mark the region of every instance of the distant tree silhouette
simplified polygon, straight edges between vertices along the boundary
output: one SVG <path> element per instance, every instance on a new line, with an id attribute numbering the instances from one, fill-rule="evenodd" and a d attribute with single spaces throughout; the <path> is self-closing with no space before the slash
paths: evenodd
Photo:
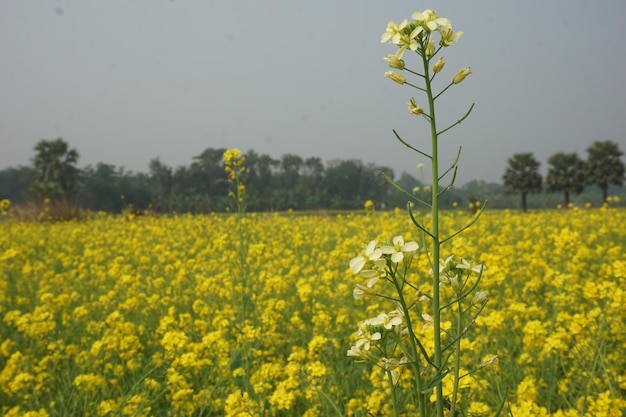
<path id="1" fill-rule="evenodd" d="M 603 202 L 606 202 L 608 195 L 608 188 L 609 184 L 613 184 L 622 186 L 625 180 L 625 168 L 624 163 L 619 159 L 623 154 L 616 142 L 610 141 L 596 141 L 587 149 L 588 157 L 585 166 L 585 171 L 586 183 L 589 185 L 598 185 L 602 191 L 603 198 Z"/>
<path id="2" fill-rule="evenodd" d="M 151 180 L 153 204 L 157 210 L 163 210 L 172 211 L 173 191 L 174 180 L 173 169 L 161 162 L 159 158 L 155 158 L 150 161 L 149 166 L 149 175 Z"/>
<path id="3" fill-rule="evenodd" d="M 53 140 L 41 140 L 35 147 L 36 154 L 33 159 L 34 167 L 37 173 L 37 178 L 31 186 L 29 190 L 32 196 L 39 199 L 46 198 L 57 200 L 66 200 L 70 199 L 74 196 L 77 186 L 79 171 L 76 166 L 79 156 L 78 152 L 74 149 L 70 149 L 68 143 L 61 138 Z"/>
<path id="4" fill-rule="evenodd" d="M 542 189 L 542 177 L 539 172 L 539 163 L 534 157 L 532 153 L 518 153 L 508 159 L 508 167 L 503 176 L 505 194 L 512 194 L 517 193 L 521 194 L 521 211 L 527 211 L 527 194 L 540 192 Z"/>
<path id="5" fill-rule="evenodd" d="M 583 191 L 585 184 L 584 162 L 580 159 L 576 153 L 558 153 L 553 155 L 548 159 L 549 169 L 546 178 L 546 191 L 551 192 L 555 192 L 559 191 L 564 193 L 564 203 L 565 207 L 569 207 L 570 203 L 570 193 L 579 193 Z"/>
<path id="6" fill-rule="evenodd" d="M 163 213 L 204 213 L 225 211 L 228 205 L 228 184 L 223 162 L 223 149 L 208 148 L 192 160 L 191 164 L 173 168 L 156 159 L 150 161 L 148 173 L 133 173 L 103 162 L 77 170 L 78 152 L 70 148 L 62 138 L 54 140 L 43 140 L 36 147 L 32 166 L 0 170 L 0 199 L 9 198 L 14 205 L 24 203 L 30 198 L 71 199 L 67 208 L 117 212 L 131 204 L 138 209 L 154 210 Z M 246 154 L 244 178 L 248 198 L 247 205 L 250 211 L 314 210 L 325 209 L 362 209 L 365 201 L 372 200 L 378 209 L 406 207 L 407 196 L 399 192 L 384 179 L 383 172 L 393 180 L 393 169 L 357 160 L 332 160 L 326 163 L 319 157 L 302 158 L 294 154 L 287 154 L 278 159 L 250 150 Z M 540 192 L 543 180 L 538 172 L 539 165 L 531 154 L 517 154 L 509 160 L 509 166 L 504 176 L 505 185 L 475 180 L 449 190 L 440 201 L 441 206 L 452 208 L 469 199 L 482 200 L 489 199 L 491 208 L 510 208 L 516 206 L 515 199 L 506 194 L 522 193 L 522 208 L 545 206 L 547 197 L 550 206 L 557 204 L 557 196 L 532 196 L 526 202 L 526 194 Z M 590 159 L 585 165 L 586 182 L 606 186 L 605 199 L 609 188 L 624 182 L 624 167 L 619 158 L 622 154 L 615 143 L 597 142 L 590 149 Z M 574 185 L 556 179 L 570 175 L 570 170 L 577 165 L 575 160 L 557 161 L 554 157 L 546 183 L 547 189 L 566 192 L 565 187 L 573 186 L 568 193 L 579 191 Z M 427 185 L 410 174 L 402 173 L 396 183 L 410 192 L 424 193 Z M 602 176 L 592 176 L 606 169 L 610 171 Z"/>
<path id="7" fill-rule="evenodd" d="M 5 199 L 9 199 L 13 205 L 23 203 L 27 200 L 27 191 L 31 185 L 37 178 L 37 173 L 32 167 L 22 166 L 14 168 L 8 168 L 0 171 L 0 200 Z"/>

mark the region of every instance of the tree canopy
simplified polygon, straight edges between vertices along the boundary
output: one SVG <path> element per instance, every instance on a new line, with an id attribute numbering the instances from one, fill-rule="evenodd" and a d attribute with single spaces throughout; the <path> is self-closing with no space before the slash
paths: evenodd
<path id="1" fill-rule="evenodd" d="M 620 159 L 623 154 L 616 142 L 610 141 L 596 141 L 587 149 L 588 157 L 585 166 L 585 173 L 586 183 L 590 185 L 598 185 L 602 191 L 603 197 L 603 201 L 606 201 L 608 196 L 608 185 L 611 184 L 622 186 L 625 180 L 625 168 L 624 163 Z"/>
<path id="2" fill-rule="evenodd" d="M 76 165 L 78 161 L 79 155 L 75 149 L 70 149 L 68 143 L 61 138 L 53 140 L 41 140 L 34 148 L 36 154 L 33 159 L 34 168 L 37 173 L 37 177 L 31 186 L 30 192 L 37 198 L 68 199 L 72 198 L 77 190 L 78 176 L 79 171 Z"/>
<path id="3" fill-rule="evenodd" d="M 527 193 L 539 193 L 542 189 L 542 177 L 539 171 L 540 163 L 537 161 L 532 153 L 518 153 L 508 159 L 508 166 L 503 177 L 505 193 L 517 193 L 521 194 L 521 207 L 522 211 L 527 211 Z"/>
<path id="4" fill-rule="evenodd" d="M 546 180 L 546 191 L 553 192 L 559 191 L 564 193 L 564 206 L 569 208 L 570 202 L 570 193 L 579 193 L 583 191 L 585 185 L 584 162 L 580 159 L 576 153 L 558 153 L 551 156 L 548 160 L 549 168 Z"/>

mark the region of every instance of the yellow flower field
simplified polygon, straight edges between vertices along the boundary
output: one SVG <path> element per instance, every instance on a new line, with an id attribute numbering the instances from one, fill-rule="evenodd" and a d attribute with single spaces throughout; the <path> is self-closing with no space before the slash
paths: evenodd
<path id="1" fill-rule="evenodd" d="M 98 216 L 90 220 L 62 223 L 20 223 L 5 219 L 0 224 L 0 415 L 11 416 L 383 416 L 390 413 L 389 387 L 379 370 L 346 356 L 360 321 L 389 307 L 379 300 L 353 300 L 352 291 L 359 278 L 352 275 L 348 263 L 368 241 L 402 234 L 406 239 L 421 240 L 405 211 L 337 215 L 251 214 L 246 217 L 246 264 L 241 266 L 237 216 L 123 217 Z M 488 303 L 464 342 L 464 363 L 480 363 L 497 353 L 498 362 L 466 378 L 464 392 L 472 416 L 491 415 L 506 395 L 505 411 L 515 416 L 626 416 L 626 209 L 603 209 L 529 212 L 486 211 L 476 224 L 443 248 L 444 253 L 472 257 L 488 266 L 480 288 L 487 293 Z M 467 212 L 442 212 L 442 229 L 453 230 L 468 220 Z"/>

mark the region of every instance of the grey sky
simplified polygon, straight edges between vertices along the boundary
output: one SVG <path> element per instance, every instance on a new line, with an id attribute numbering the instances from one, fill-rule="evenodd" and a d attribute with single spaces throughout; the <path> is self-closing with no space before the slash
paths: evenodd
<path id="1" fill-rule="evenodd" d="M 451 162 L 458 146 L 463 146 L 459 174 L 459 185 L 474 178 L 500 182 L 508 157 L 517 152 L 533 152 L 546 172 L 546 158 L 557 152 L 578 152 L 582 158 L 592 141 L 612 139 L 626 152 L 626 24 L 626 1 L 554 0 L 547 1 L 463 0 L 400 1 L 206 0 L 67 0 L 45 1 L 3 0 L 0 5 L 0 168 L 29 164 L 37 141 L 62 137 L 80 152 L 80 166 L 105 162 L 137 172 L 147 172 L 149 160 L 156 157 L 170 166 L 187 165 L 206 148 L 233 147 L 269 154 L 276 158 L 286 153 L 329 160 L 354 158 L 394 168 L 397 177 L 403 170 L 417 176 L 416 163 L 427 161 L 403 147 L 390 132 L 394 127 L 410 143 L 428 150 L 427 123 L 409 114 L 406 105 L 411 96 L 425 104 L 418 91 L 396 84 L 382 75 L 388 68 L 382 58 L 396 49 L 378 41 L 389 20 L 400 21 L 412 12 L 432 8 L 465 33 L 459 42 L 443 51 L 446 66 L 438 79 L 450 79 L 460 67 L 471 66 L 473 74 L 441 98 L 437 112 L 440 127 L 458 119 L 473 101 L 477 106 L 465 122 L 442 137 L 443 164 Z M 418 63 L 406 56 L 409 68 Z"/>

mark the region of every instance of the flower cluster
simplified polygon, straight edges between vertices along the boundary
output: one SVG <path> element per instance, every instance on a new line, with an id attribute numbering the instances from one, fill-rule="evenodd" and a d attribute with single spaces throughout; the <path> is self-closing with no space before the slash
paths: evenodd
<path id="1" fill-rule="evenodd" d="M 405 19 L 398 24 L 393 21 L 389 22 L 385 31 L 380 38 L 382 43 L 388 42 L 399 47 L 394 54 L 390 54 L 383 58 L 391 68 L 416 74 L 416 72 L 407 69 L 404 57 L 406 51 L 416 52 L 424 61 L 429 68 L 431 60 L 442 48 L 450 46 L 457 42 L 463 34 L 462 30 L 454 33 L 450 19 L 438 16 L 434 10 L 428 9 L 422 12 L 416 12 L 411 15 L 412 21 Z M 386 71 L 384 76 L 401 85 L 407 84 L 423 91 L 427 90 L 409 83 L 405 76 L 395 71 Z M 454 75 L 448 87 L 460 83 L 471 74 L 471 69 L 465 66 Z M 409 112 L 414 115 L 422 115 L 428 117 L 423 108 L 417 103 L 415 99 L 411 98 L 408 104 Z M 432 66 L 432 74 L 435 75 L 441 72 L 445 65 L 444 57 L 440 56 Z M 437 48 L 434 34 L 438 34 L 439 40 Z M 428 74 L 418 74 L 427 78 L 429 83 L 431 79 Z"/>
<path id="2" fill-rule="evenodd" d="M 225 151 L 223 155 L 224 165 L 225 163 L 225 170 L 229 176 L 229 180 L 234 181 L 239 175 L 245 171 L 244 162 L 245 164 L 245 156 L 241 155 L 241 151 L 237 148 L 233 148 Z"/>
<path id="3" fill-rule="evenodd" d="M 370 241 L 358 255 L 350 260 L 349 266 L 353 274 L 359 274 L 368 280 L 365 286 L 357 284 L 353 292 L 354 298 L 358 299 L 368 294 L 375 294 L 372 288 L 380 278 L 387 276 L 387 270 L 394 269 L 396 264 L 404 262 L 408 263 L 419 247 L 417 243 L 413 241 L 405 243 L 403 236 L 395 236 L 388 242 L 379 247 L 377 239 Z"/>
<path id="4" fill-rule="evenodd" d="M 482 264 L 475 263 L 466 259 L 456 260 L 454 255 L 450 255 L 448 258 L 440 260 L 439 265 L 439 279 L 440 287 L 449 287 L 459 296 L 462 292 L 466 290 L 471 278 L 476 278 L 480 279 L 486 267 Z M 472 300 L 472 304 L 478 304 L 482 305 L 486 300 L 486 293 L 483 291 L 476 291 Z M 433 274 L 432 268 L 429 275 Z M 473 283 L 477 284 L 477 280 Z"/>
<path id="5" fill-rule="evenodd" d="M 359 357 L 365 357 L 370 349 L 373 342 L 383 339 L 386 333 L 394 331 L 400 332 L 404 315 L 402 309 L 399 308 L 389 313 L 382 313 L 373 318 L 371 318 L 360 323 L 359 328 L 356 334 L 357 340 L 356 342 L 347 353 L 348 356 Z"/>
<path id="6" fill-rule="evenodd" d="M 246 193 L 246 187 L 242 180 L 242 176 L 245 171 L 245 167 L 244 164 L 246 160 L 245 156 L 242 155 L 240 150 L 236 148 L 232 148 L 225 151 L 223 155 L 224 164 L 224 168 L 228 176 L 229 180 L 234 186 L 234 190 L 229 191 L 229 196 L 236 200 L 235 201 L 239 211 L 244 206 Z"/>
<path id="7" fill-rule="evenodd" d="M 399 25 L 392 21 L 388 23 L 386 30 L 381 37 L 381 43 L 389 42 L 399 47 L 394 59 L 401 60 L 406 50 L 415 51 L 426 56 L 433 56 L 435 53 L 435 41 L 430 34 L 435 32 L 439 33 L 440 37 L 439 43 L 440 47 L 446 47 L 455 43 L 463 34 L 463 32 L 453 32 L 451 21 L 449 19 L 437 16 L 434 10 L 428 9 L 423 12 L 414 12 L 411 16 L 414 21 L 410 22 L 405 18 Z M 398 65 L 396 68 L 401 69 Z"/>
<path id="8" fill-rule="evenodd" d="M 10 201 L 11 200 L 5 199 L 1 200 L 0 201 L 0 215 L 5 215 L 7 214 L 11 204 Z"/>

